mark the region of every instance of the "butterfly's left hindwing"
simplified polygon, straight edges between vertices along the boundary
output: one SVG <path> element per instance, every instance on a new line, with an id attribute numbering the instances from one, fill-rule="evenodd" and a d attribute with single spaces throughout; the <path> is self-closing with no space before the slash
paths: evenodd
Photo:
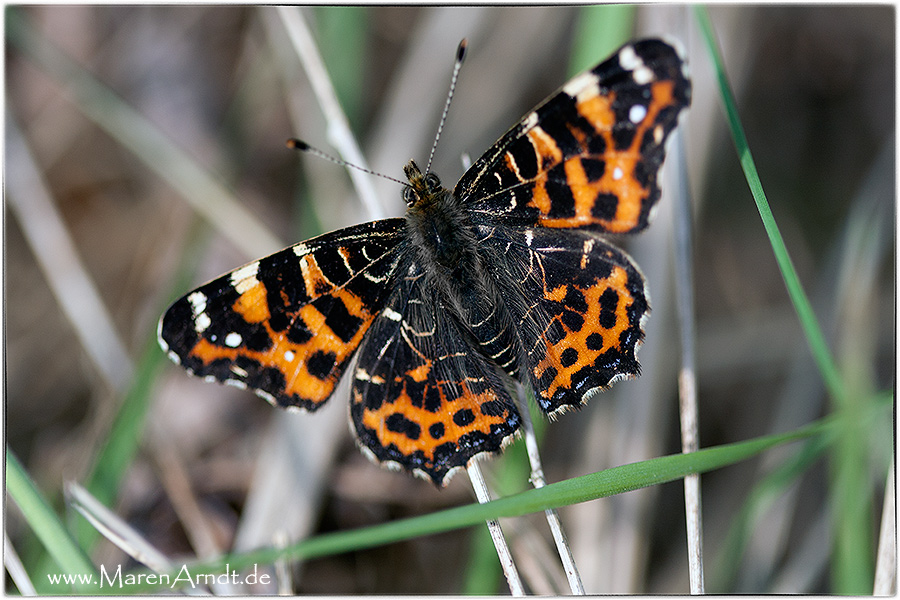
<path id="1" fill-rule="evenodd" d="M 618 379 L 636 376 L 640 372 L 636 354 L 643 337 L 643 321 L 650 311 L 644 279 L 637 267 L 625 253 L 590 232 L 565 231 L 543 228 L 521 231 L 495 226 L 482 244 L 482 251 L 491 253 L 498 264 L 498 283 L 516 323 L 515 327 L 525 353 L 525 380 L 532 386 L 538 406 L 548 415 L 566 408 L 581 405 L 593 392 L 607 388 Z"/>
<path id="2" fill-rule="evenodd" d="M 291 247 L 240 268 L 191 292 L 173 304 L 160 321 L 159 340 L 171 357 L 195 375 L 251 389 L 275 404 L 316 410 L 329 396 L 388 295 L 391 276 L 399 256 L 398 247 L 406 222 L 402 219 L 387 219 L 332 232 Z"/>

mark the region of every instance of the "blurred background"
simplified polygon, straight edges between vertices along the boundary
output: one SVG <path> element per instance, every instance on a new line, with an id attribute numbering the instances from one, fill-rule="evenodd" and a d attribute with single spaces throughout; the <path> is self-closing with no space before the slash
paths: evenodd
<path id="1" fill-rule="evenodd" d="M 315 234 L 373 218 L 340 166 L 286 149 L 284 140 L 295 135 L 333 154 L 330 131 L 278 12 L 272 7 L 155 6 L 6 7 L 6 444 L 100 564 L 135 566 L 125 554 L 98 536 L 64 501 L 64 482 L 80 482 L 173 561 L 273 545 L 278 530 L 290 541 L 323 532 L 352 529 L 475 501 L 468 480 L 458 474 L 445 489 L 371 464 L 356 448 L 348 430 L 346 385 L 316 415 L 283 414 L 250 393 L 194 380 L 166 359 L 155 342 L 157 320 L 170 302 L 217 275 Z M 448 187 L 462 174 L 463 155 L 473 160 L 524 114 L 576 72 L 591 66 L 633 37 L 666 34 L 684 45 L 694 84 L 693 106 L 682 128 L 686 173 L 667 166 L 663 187 L 687 184 L 693 205 L 696 336 L 701 447 L 794 429 L 835 409 L 813 363 L 727 131 L 710 61 L 691 11 L 682 6 L 629 7 L 319 7 L 301 9 L 370 168 L 397 178 L 409 158 L 426 161 L 446 95 L 456 45 L 465 36 L 470 48 L 433 166 Z M 854 402 L 863 405 L 893 387 L 895 351 L 895 9 L 891 6 L 714 6 L 710 12 L 749 142 L 772 210 Z M 886 420 L 852 443 L 796 459 L 796 446 L 702 476 L 707 591 L 719 593 L 870 593 L 886 480 L 892 454 L 892 424 Z M 647 276 L 653 308 L 640 356 L 644 373 L 542 429 L 541 449 L 549 482 L 680 451 L 677 386 L 679 351 L 670 242 L 675 207 L 665 190 L 655 223 L 640 237 L 614 240 L 630 252 Z M 688 588 L 682 483 L 676 482 L 560 510 L 588 593 L 686 593 Z M 292 590 L 298 593 L 507 593 L 483 526 L 292 565 Z M 503 522 L 528 590 L 546 595 L 568 589 L 542 517 Z M 41 591 L 53 565 L 11 501 L 6 513 L 6 536 Z M 495 495 L 506 495 L 529 487 L 520 442 L 483 466 Z M 398 185 L 371 178 L 383 215 L 403 214 Z M 796 467 L 782 477 L 771 476 L 792 459 Z M 232 591 L 275 593 L 273 587 Z"/>

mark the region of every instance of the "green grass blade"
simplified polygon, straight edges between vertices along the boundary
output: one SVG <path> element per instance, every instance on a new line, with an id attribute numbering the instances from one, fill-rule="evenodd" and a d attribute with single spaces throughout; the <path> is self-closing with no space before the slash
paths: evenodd
<path id="1" fill-rule="evenodd" d="M 791 260 L 765 195 L 738 113 L 735 99 L 726 75 L 721 55 L 718 49 L 708 12 L 704 5 L 695 5 L 695 13 L 712 61 L 733 140 L 737 150 L 740 162 L 763 223 L 791 300 L 797 313 L 816 364 L 831 395 L 839 407 L 847 406 L 844 384 L 833 357 Z"/>
<path id="2" fill-rule="evenodd" d="M 873 499 L 868 468 L 871 464 L 868 459 L 866 441 L 871 436 L 882 439 L 872 427 L 860 422 L 848 422 L 831 454 L 829 492 L 833 546 L 831 561 L 831 581 L 834 593 L 847 594 L 871 594 L 874 578 L 874 547 L 871 510 Z M 852 414 L 860 413 L 867 398 L 851 398 L 853 406 L 846 411 Z M 888 449 L 890 445 L 886 443 L 881 446 Z"/>
<path id="3" fill-rule="evenodd" d="M 609 496 L 680 479 L 689 474 L 705 472 L 745 460 L 775 446 L 815 436 L 825 436 L 830 441 L 842 423 L 841 415 L 833 415 L 796 430 L 705 449 L 691 454 L 676 454 L 621 466 L 559 482 L 487 503 L 462 506 L 418 517 L 391 522 L 363 529 L 335 532 L 308 539 L 283 549 L 265 549 L 241 555 L 230 555 L 214 561 L 185 567 L 182 571 L 197 574 L 221 573 L 227 567 L 233 571 L 259 564 L 268 564 L 281 557 L 308 559 L 376 546 L 421 536 L 482 524 L 487 519 L 518 516 Z M 890 408 L 888 402 L 869 412 L 869 418 L 884 418 L 884 411 Z M 155 588 L 145 584 L 136 586 L 129 591 L 134 593 L 148 591 Z"/>
<path id="4" fill-rule="evenodd" d="M 11 450 L 7 447 L 6 456 L 6 480 L 8 493 L 19 508 L 28 524 L 40 540 L 58 566 L 61 573 L 74 576 L 95 574 L 96 570 L 91 562 L 66 529 Z M 75 589 L 81 592 L 95 592 L 94 586 L 84 582 L 75 577 L 72 584 Z"/>
<path id="5" fill-rule="evenodd" d="M 595 65 L 599 60 L 609 55 L 630 39 L 633 29 L 636 10 L 636 5 L 614 4 L 579 7 L 575 27 L 575 31 L 569 70 L 571 76 Z"/>
<path id="6" fill-rule="evenodd" d="M 361 125 L 359 121 L 363 105 L 367 98 L 364 93 L 366 79 L 365 64 L 365 56 L 370 22 L 368 18 L 369 8 L 365 6 L 321 6 L 314 10 L 317 25 L 316 32 L 321 54 L 341 105 L 354 131 L 359 131 Z"/>
<path id="7" fill-rule="evenodd" d="M 871 489 L 866 475 L 871 454 L 866 447 L 871 433 L 860 425 L 860 419 L 852 416 L 860 414 L 875 401 L 867 390 L 854 387 L 851 394 L 843 374 L 839 370 L 792 263 L 764 193 L 737 110 L 735 99 L 727 79 L 708 13 L 704 6 L 697 5 L 695 12 L 715 70 L 719 88 L 734 143 L 746 178 L 771 244 L 779 268 L 814 359 L 832 400 L 833 407 L 848 415 L 847 423 L 837 444 L 831 449 L 829 502 L 834 536 L 831 577 L 835 593 L 856 594 L 871 593 L 874 568 L 870 509 Z"/>
<path id="8" fill-rule="evenodd" d="M 119 485 L 137 453 L 142 437 L 142 433 L 154 383 L 164 363 L 164 354 L 160 351 L 154 335 L 148 337 L 143 350 L 134 381 L 120 406 L 109 433 L 96 459 L 91 472 L 86 481 L 85 486 L 95 498 L 106 505 L 112 505 L 118 494 Z M 84 520 L 79 520 L 77 537 L 86 548 L 92 547 L 97 538 L 97 531 Z"/>

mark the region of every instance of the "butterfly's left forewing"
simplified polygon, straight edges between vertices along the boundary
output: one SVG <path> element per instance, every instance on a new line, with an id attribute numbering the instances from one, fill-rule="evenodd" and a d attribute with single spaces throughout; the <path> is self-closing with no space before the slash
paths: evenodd
<path id="1" fill-rule="evenodd" d="M 455 194 L 471 205 L 474 219 L 518 225 L 560 228 L 585 228 L 612 233 L 638 232 L 647 226 L 659 196 L 658 173 L 664 158 L 665 142 L 676 125 L 679 113 L 690 104 L 690 88 L 683 62 L 673 47 L 662 41 L 650 39 L 626 45 L 613 57 L 576 77 L 511 129 L 465 173 L 455 188 Z"/>
<path id="2" fill-rule="evenodd" d="M 275 404 L 314 410 L 327 400 L 374 319 L 380 311 L 389 292 L 391 276 L 402 252 L 400 243 L 406 223 L 403 219 L 384 219 L 332 232 L 293 246 L 238 269 L 199 288 L 174 303 L 162 317 L 159 327 L 159 341 L 174 360 L 196 376 L 251 389 Z"/>

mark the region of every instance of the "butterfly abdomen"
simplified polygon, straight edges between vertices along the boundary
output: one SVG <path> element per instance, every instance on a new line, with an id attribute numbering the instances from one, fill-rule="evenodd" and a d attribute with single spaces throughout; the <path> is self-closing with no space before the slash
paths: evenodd
<path id="1" fill-rule="evenodd" d="M 520 346 L 512 328 L 512 319 L 500 296 L 494 277 L 487 269 L 478 251 L 474 226 L 469 217 L 469 212 L 449 190 L 441 187 L 438 179 L 429 173 L 431 188 L 417 185 L 425 179 L 417 178 L 417 168 L 409 181 L 418 194 L 416 200 L 406 213 L 409 237 L 429 280 L 428 286 L 439 294 L 442 304 L 450 309 L 453 316 L 471 337 L 470 342 L 482 355 L 512 377 L 518 376 Z"/>

